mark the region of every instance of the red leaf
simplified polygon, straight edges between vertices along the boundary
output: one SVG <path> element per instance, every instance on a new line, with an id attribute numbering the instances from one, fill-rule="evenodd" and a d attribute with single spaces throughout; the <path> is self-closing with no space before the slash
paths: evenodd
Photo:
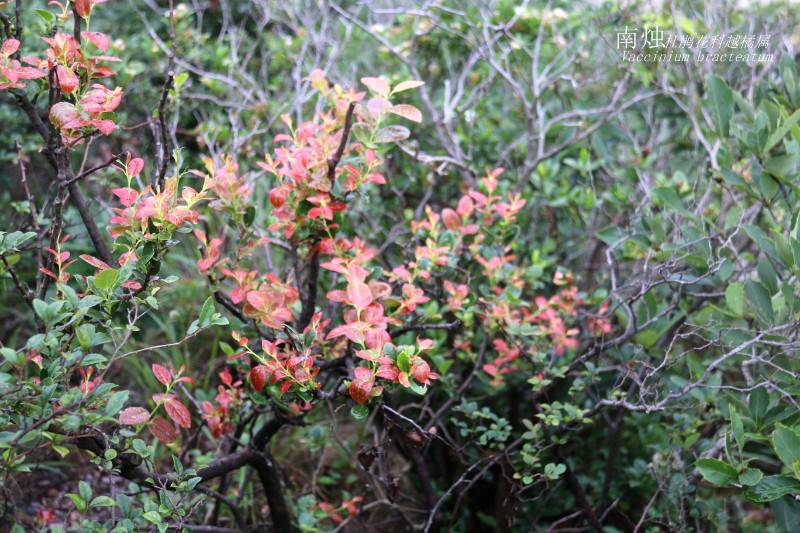
<path id="1" fill-rule="evenodd" d="M 100 50 L 104 52 L 108 49 L 110 42 L 108 37 L 106 34 L 98 32 L 92 32 L 82 31 L 81 35 L 100 49 Z"/>
<path id="2" fill-rule="evenodd" d="M 261 392 L 265 385 L 267 378 L 269 374 L 269 369 L 265 366 L 261 365 L 261 366 L 254 367 L 251 371 L 250 376 L 251 383 L 256 391 Z"/>
<path id="3" fill-rule="evenodd" d="M 119 416 L 119 422 L 124 425 L 136 425 L 146 423 L 150 417 L 150 413 L 142 407 L 129 407 L 122 411 Z"/>
<path id="4" fill-rule="evenodd" d="M 156 417 L 150 422 L 148 426 L 153 435 L 158 439 L 164 443 L 167 444 L 174 442 L 178 435 L 178 432 L 174 425 L 169 422 L 165 419 L 160 417 Z"/>
<path id="5" fill-rule="evenodd" d="M 160 365 L 153 363 L 151 367 L 154 375 L 161 383 L 165 385 L 169 385 L 172 381 L 172 377 L 169 371 L 164 367 Z"/>
<path id="6" fill-rule="evenodd" d="M 72 70 L 62 65 L 57 65 L 57 77 L 62 90 L 68 94 L 72 93 L 79 85 L 79 79 Z"/>
<path id="7" fill-rule="evenodd" d="M 92 6 L 92 0 L 74 0 L 73 5 L 75 10 L 78 15 L 86 19 L 90 14 Z"/>
<path id="8" fill-rule="evenodd" d="M 181 427 L 187 429 L 191 427 L 191 416 L 188 408 L 175 397 L 170 395 L 164 402 L 164 406 L 170 418 Z"/>
<path id="9" fill-rule="evenodd" d="M 99 259 L 86 254 L 84 254 L 79 257 L 87 263 L 101 270 L 106 270 L 112 268 L 108 264 Z"/>
<path id="10" fill-rule="evenodd" d="M 353 280 L 348 284 L 347 293 L 351 304 L 359 310 L 365 309 L 373 300 L 373 296 L 371 291 L 367 285 L 361 281 Z"/>
<path id="11" fill-rule="evenodd" d="M 362 378 L 356 379 L 351 382 L 349 389 L 350 396 L 357 403 L 361 405 L 365 404 L 369 398 L 369 394 L 373 386 L 373 381 L 370 375 L 370 379 Z"/>

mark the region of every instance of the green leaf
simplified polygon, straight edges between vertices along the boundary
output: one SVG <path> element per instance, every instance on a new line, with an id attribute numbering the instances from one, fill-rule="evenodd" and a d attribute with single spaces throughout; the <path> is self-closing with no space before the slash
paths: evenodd
<path id="1" fill-rule="evenodd" d="M 795 461 L 800 461 L 800 436 L 794 431 L 784 426 L 780 426 L 773 434 L 773 445 L 778 456 L 785 465 L 794 473 Z"/>
<path id="2" fill-rule="evenodd" d="M 118 271 L 114 269 L 107 269 L 94 276 L 94 285 L 100 289 L 106 291 L 111 287 L 112 287 L 118 276 Z"/>
<path id="3" fill-rule="evenodd" d="M 751 391 L 749 402 L 749 407 L 751 415 L 756 423 L 756 425 L 760 427 L 761 422 L 765 414 L 766 414 L 769 403 L 769 397 L 765 387 L 761 386 Z"/>
<path id="4" fill-rule="evenodd" d="M 351 409 L 351 415 L 354 420 L 361 420 L 365 418 L 369 415 L 369 408 L 365 405 L 354 405 Z"/>
<path id="5" fill-rule="evenodd" d="M 765 322 L 772 323 L 774 316 L 771 298 L 769 293 L 763 285 L 754 281 L 750 280 L 746 282 L 744 290 L 748 300 L 754 307 L 759 317 Z"/>
<path id="6" fill-rule="evenodd" d="M 88 483 L 84 481 L 79 481 L 79 493 L 82 499 L 87 502 L 91 500 L 92 496 L 92 491 L 91 487 Z"/>
<path id="7" fill-rule="evenodd" d="M 795 533 L 800 530 L 800 504 L 793 498 L 785 496 L 771 502 L 771 508 L 773 512 L 774 521 L 778 532 L 783 533 Z"/>
<path id="8" fill-rule="evenodd" d="M 405 351 L 401 351 L 397 357 L 397 365 L 400 370 L 407 373 L 411 371 L 411 365 L 409 355 Z"/>
<path id="9" fill-rule="evenodd" d="M 103 507 L 112 507 L 117 505 L 116 501 L 111 498 L 107 496 L 98 496 L 91 501 L 90 508 Z"/>
<path id="10" fill-rule="evenodd" d="M 744 432 L 743 423 L 741 418 L 733 405 L 730 405 L 730 410 L 731 424 L 735 440 L 741 456 L 743 452 L 744 440 Z"/>
<path id="11" fill-rule="evenodd" d="M 215 310 L 213 301 L 213 297 L 209 297 L 204 303 L 199 316 L 198 320 L 200 328 L 206 327 L 210 321 L 210 319 Z"/>
<path id="12" fill-rule="evenodd" d="M 76 494 L 66 494 L 67 497 L 72 501 L 75 506 L 76 510 L 82 513 L 87 510 L 87 502 L 80 496 Z"/>
<path id="13" fill-rule="evenodd" d="M 34 11 L 45 23 L 50 24 L 55 20 L 55 15 L 47 10 L 39 9 L 35 9 Z"/>
<path id="14" fill-rule="evenodd" d="M 778 127 L 768 138 L 763 150 L 764 154 L 774 147 L 784 138 L 794 125 L 800 122 L 800 110 L 797 110 Z"/>
<path id="15" fill-rule="evenodd" d="M 739 476 L 739 482 L 744 486 L 753 486 L 759 483 L 763 476 L 763 472 L 757 469 L 748 467 L 741 472 Z"/>
<path id="16" fill-rule="evenodd" d="M 724 486 L 737 481 L 739 477 L 739 473 L 734 467 L 727 463 L 716 459 L 708 458 L 702 458 L 696 461 L 696 466 L 704 478 L 709 482 L 718 486 Z"/>
<path id="17" fill-rule="evenodd" d="M 719 76 L 709 75 L 706 78 L 708 89 L 708 108 L 711 114 L 717 134 L 722 137 L 728 137 L 730 132 L 730 122 L 733 115 L 734 101 L 731 89 L 726 84 Z"/>
<path id="18" fill-rule="evenodd" d="M 757 270 L 760 281 L 771 294 L 778 292 L 777 275 L 770 261 L 765 258 L 761 258 L 758 263 Z"/>
<path id="19" fill-rule="evenodd" d="M 763 478 L 757 485 L 747 491 L 746 496 L 751 500 L 755 502 L 768 502 L 782 497 L 789 494 L 800 494 L 800 481 L 790 476 L 784 476 L 776 475 Z"/>
<path id="20" fill-rule="evenodd" d="M 246 227 L 250 227 L 253 223 L 256 215 L 256 211 L 255 207 L 251 205 L 247 209 L 243 218 L 243 221 Z"/>
<path id="21" fill-rule="evenodd" d="M 727 287 L 725 292 L 727 307 L 735 314 L 740 316 L 743 312 L 744 290 L 742 284 L 738 282 L 734 282 Z"/>
<path id="22" fill-rule="evenodd" d="M 129 395 L 129 391 L 120 391 L 113 394 L 108 401 L 105 408 L 105 412 L 107 416 L 112 416 L 118 413 L 122 408 L 127 400 Z"/>

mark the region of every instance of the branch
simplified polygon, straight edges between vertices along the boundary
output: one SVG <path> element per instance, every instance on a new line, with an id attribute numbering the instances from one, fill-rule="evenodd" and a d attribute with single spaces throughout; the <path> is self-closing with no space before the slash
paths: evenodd
<path id="1" fill-rule="evenodd" d="M 327 175 L 332 187 L 335 180 L 335 171 L 342 158 L 347 142 L 352 124 L 353 113 L 356 103 L 354 102 L 350 102 L 345 117 L 345 121 L 339 146 L 333 157 L 328 159 L 328 173 Z"/>
<path id="2" fill-rule="evenodd" d="M 108 167 L 116 163 L 125 160 L 130 155 L 129 151 L 125 150 L 111 158 L 106 162 L 86 170 L 78 175 L 67 180 L 66 185 L 69 185 L 82 179 L 83 178 L 91 175 L 98 171 Z"/>
<path id="3" fill-rule="evenodd" d="M 174 13 L 173 0 L 169 0 L 170 30 L 170 37 L 171 43 L 167 71 L 167 76 L 163 85 L 161 97 L 158 108 L 158 121 L 159 129 L 158 138 L 156 144 L 156 153 L 154 164 L 156 174 L 154 182 L 154 189 L 158 190 L 163 182 L 166 174 L 167 167 L 169 163 L 170 150 L 166 120 L 166 106 L 168 97 L 174 81 L 175 56 L 176 46 Z"/>
<path id="4" fill-rule="evenodd" d="M 414 324 L 403 327 L 391 333 L 392 336 L 403 334 L 410 331 L 439 330 L 446 330 L 450 331 L 455 330 L 462 326 L 462 321 L 458 319 L 452 322 L 441 324 Z"/>

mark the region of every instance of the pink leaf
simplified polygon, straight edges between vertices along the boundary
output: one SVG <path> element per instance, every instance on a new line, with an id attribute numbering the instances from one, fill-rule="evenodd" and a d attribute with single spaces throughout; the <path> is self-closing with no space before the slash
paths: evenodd
<path id="1" fill-rule="evenodd" d="M 384 80 L 380 78 L 370 77 L 366 77 L 361 79 L 362 83 L 375 93 L 382 97 L 388 96 L 390 89 L 389 84 Z"/>
<path id="2" fill-rule="evenodd" d="M 417 108 L 410 105 L 402 104 L 400 105 L 396 105 L 389 109 L 390 112 L 412 121 L 419 123 L 422 121 L 422 115 L 421 111 Z"/>
<path id="3" fill-rule="evenodd" d="M 191 427 L 191 416 L 187 407 L 176 398 L 174 396 L 170 396 L 165 400 L 164 405 L 166 411 L 170 418 L 181 427 L 187 429 Z"/>
<path id="4" fill-rule="evenodd" d="M 134 177 L 138 175 L 142 170 L 144 166 L 144 162 L 142 158 L 133 158 L 127 165 L 127 175 L 130 177 Z"/>
<path id="5" fill-rule="evenodd" d="M 110 42 L 108 37 L 106 34 L 98 32 L 92 32 L 82 31 L 81 35 L 100 49 L 100 50 L 104 52 L 108 49 Z"/>
<path id="6" fill-rule="evenodd" d="M 101 120 L 92 120 L 91 124 L 95 126 L 99 131 L 105 135 L 110 135 L 114 131 L 116 127 L 115 123 L 111 120 Z"/>
<path id="7" fill-rule="evenodd" d="M 0 48 L 0 53 L 3 55 L 9 56 L 17 51 L 20 45 L 20 41 L 16 39 L 7 39 Z"/>
<path id="8" fill-rule="evenodd" d="M 79 257 L 87 263 L 101 270 L 106 270 L 112 268 L 108 264 L 99 259 L 86 254 L 84 254 Z"/>
<path id="9" fill-rule="evenodd" d="M 66 102 L 59 102 L 52 106 L 50 110 L 50 121 L 60 129 L 72 129 L 81 127 L 85 125 L 79 118 L 79 113 L 75 106 Z"/>
<path id="10" fill-rule="evenodd" d="M 154 375 L 161 383 L 165 385 L 169 385 L 172 381 L 172 377 L 169 371 L 164 367 L 160 365 L 153 363 L 151 367 Z"/>
<path id="11" fill-rule="evenodd" d="M 369 288 L 368 285 L 360 281 L 352 280 L 347 287 L 348 298 L 351 304 L 359 310 L 365 309 L 373 300 L 372 292 Z"/>
<path id="12" fill-rule="evenodd" d="M 122 411 L 119 416 L 119 422 L 124 425 L 136 425 L 146 423 L 150 417 L 150 413 L 142 407 L 129 407 Z"/>
<path id="13" fill-rule="evenodd" d="M 135 203 L 138 198 L 138 192 L 131 188 L 121 188 L 113 189 L 111 192 L 119 198 L 122 204 L 126 207 L 128 207 Z"/>

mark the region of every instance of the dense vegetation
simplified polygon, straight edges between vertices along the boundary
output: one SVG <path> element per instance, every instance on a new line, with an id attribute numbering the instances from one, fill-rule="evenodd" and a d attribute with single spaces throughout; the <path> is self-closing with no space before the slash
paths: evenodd
<path id="1" fill-rule="evenodd" d="M 800 30 L 796 6 L 785 2 L 738 8 L 725 2 L 615 5 L 577 2 L 324 2 L 100 0 L 33 2 L 0 0 L 0 494 L 0 529 L 12 531 L 800 531 L 800 296 Z M 626 59 L 625 50 L 648 51 L 656 30 L 689 60 Z M 748 56 L 707 59 L 713 47 Z"/>

